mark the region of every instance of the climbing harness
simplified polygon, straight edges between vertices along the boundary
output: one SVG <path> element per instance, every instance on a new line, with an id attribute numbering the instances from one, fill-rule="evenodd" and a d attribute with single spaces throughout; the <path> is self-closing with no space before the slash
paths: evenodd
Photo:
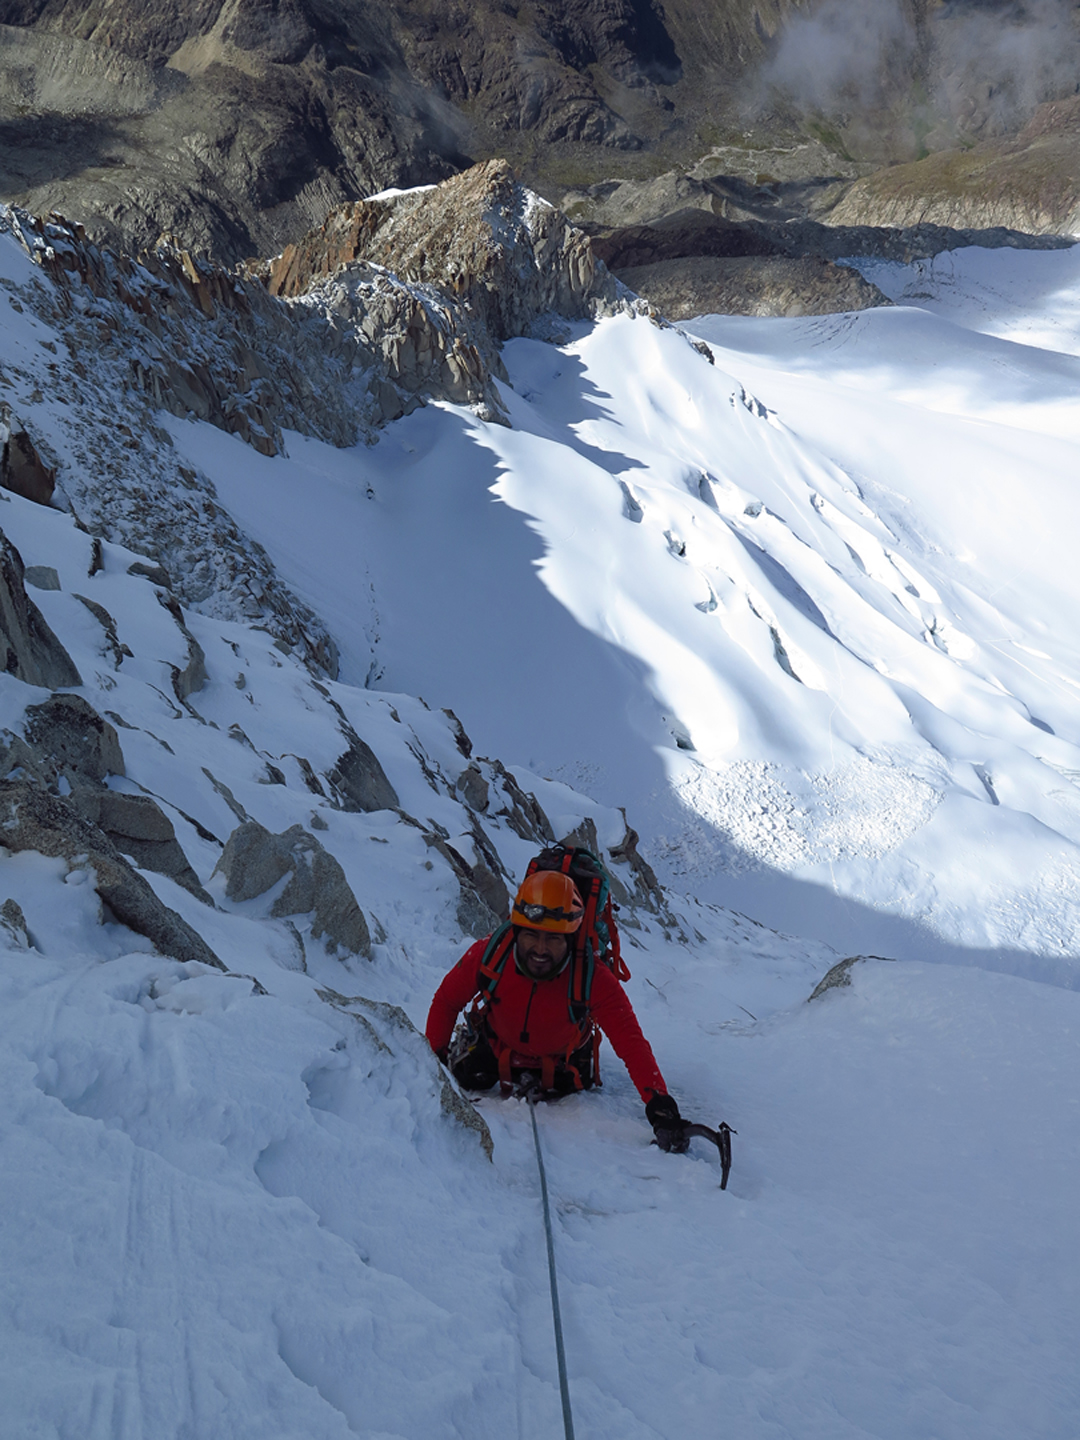
<path id="1" fill-rule="evenodd" d="M 542 1094 L 537 1077 L 532 1077 L 519 1091 L 528 1103 L 540 1179 L 549 1273 L 550 1289 L 565 1440 L 575 1440 L 564 1346 L 547 1183 L 536 1118 L 536 1106 Z"/>

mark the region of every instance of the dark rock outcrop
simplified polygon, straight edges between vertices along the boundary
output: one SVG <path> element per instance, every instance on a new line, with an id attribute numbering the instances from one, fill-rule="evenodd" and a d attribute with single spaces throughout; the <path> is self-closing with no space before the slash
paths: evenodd
<path id="1" fill-rule="evenodd" d="M 75 665 L 26 592 L 23 563 L 18 551 L 0 530 L 0 647 L 3 651 L 2 669 L 29 684 L 50 689 L 81 686 L 82 680 Z"/>
<path id="2" fill-rule="evenodd" d="M 53 795 L 65 795 L 74 811 L 104 834 L 120 852 L 134 860 L 137 866 L 170 877 L 209 906 L 211 902 L 177 839 L 173 824 L 152 797 L 110 790 L 105 783 L 109 776 L 125 776 L 125 765 L 117 731 L 82 696 L 56 693 L 41 705 L 27 708 L 22 741 L 16 738 L 0 756 L 9 769 L 17 765 L 37 787 Z"/>
<path id="3" fill-rule="evenodd" d="M 819 258 L 750 257 L 738 258 L 689 257 L 619 270 L 619 279 L 673 322 L 683 321 L 706 313 L 770 317 L 818 315 L 862 310 L 891 303 L 882 292 L 853 269 Z"/>
<path id="4" fill-rule="evenodd" d="M 331 954 L 361 955 L 371 959 L 371 940 L 367 923 L 338 861 L 324 849 L 318 840 L 298 825 L 276 836 L 255 821 L 246 821 L 232 831 L 215 871 L 225 876 L 227 898 L 240 902 L 258 897 L 289 875 L 288 882 L 272 904 L 269 915 L 279 918 L 310 914 L 313 938 L 323 938 Z"/>
<path id="5" fill-rule="evenodd" d="M 0 450 L 0 486 L 31 501 L 46 506 L 50 504 L 54 492 L 56 475 L 55 468 L 48 466 L 39 453 L 26 429 L 11 429 Z M 0 440 L 8 427 L 0 424 Z"/>
<path id="6" fill-rule="evenodd" d="M 430 284 L 463 301 L 496 343 L 528 332 L 536 319 L 551 312 L 567 318 L 589 318 L 623 308 L 616 287 L 586 238 L 560 211 L 526 190 L 505 161 L 493 160 L 430 189 L 383 201 L 363 201 L 330 215 L 320 230 L 286 249 L 264 272 L 270 293 L 289 296 L 305 293 L 316 280 L 356 261 L 384 266 L 406 281 Z"/>
<path id="7" fill-rule="evenodd" d="M 9 780 L 0 784 L 0 844 L 12 852 L 35 851 L 50 857 L 60 857 L 93 870 L 95 891 L 119 921 L 150 940 L 161 952 L 183 961 L 197 961 L 223 970 L 225 966 L 193 928 L 161 900 L 99 827 L 83 817 L 70 800 L 49 793 L 30 780 Z"/>
<path id="8" fill-rule="evenodd" d="M 56 694 L 40 705 L 30 707 L 26 713 L 24 736 L 34 754 L 39 770 L 53 785 L 63 777 L 69 785 L 84 782 L 99 784 L 109 775 L 125 776 L 125 764 L 117 732 L 83 697 L 71 694 Z"/>
<path id="9" fill-rule="evenodd" d="M 178 841 L 171 821 L 152 797 L 119 792 L 106 788 L 81 787 L 72 791 L 71 802 L 81 815 L 105 833 L 120 852 L 132 859 L 137 867 L 167 876 L 209 906 L 213 904 Z"/>
<path id="10" fill-rule="evenodd" d="M 335 788 L 342 809 L 349 811 L 372 812 L 385 809 L 396 809 L 400 801 L 375 754 L 350 726 L 343 722 L 343 730 L 349 745 L 326 776 Z"/>

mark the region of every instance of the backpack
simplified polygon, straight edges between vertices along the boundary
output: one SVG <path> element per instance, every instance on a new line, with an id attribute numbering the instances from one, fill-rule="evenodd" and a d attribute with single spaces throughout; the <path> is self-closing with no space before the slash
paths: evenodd
<path id="1" fill-rule="evenodd" d="M 630 973 L 621 955 L 620 943 L 610 891 L 610 878 L 602 862 L 587 848 L 556 845 L 544 850 L 530 861 L 525 877 L 544 870 L 562 871 L 573 880 L 584 902 L 584 916 L 579 929 L 574 933 L 569 964 L 568 1008 L 571 1020 L 578 1026 L 584 1043 L 590 1036 L 589 1001 L 597 962 L 606 965 L 620 982 L 628 981 Z M 490 1002 L 514 945 L 512 921 L 506 920 L 491 936 L 485 949 L 480 968 L 481 985 L 477 1005 L 481 1013 Z"/>

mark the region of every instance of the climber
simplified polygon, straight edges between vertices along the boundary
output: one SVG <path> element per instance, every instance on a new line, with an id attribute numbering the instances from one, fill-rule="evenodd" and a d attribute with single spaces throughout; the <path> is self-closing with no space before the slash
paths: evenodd
<path id="1" fill-rule="evenodd" d="M 527 875 L 514 900 L 510 920 L 489 936 L 476 942 L 442 981 L 432 1001 L 425 1032 L 433 1050 L 463 1087 L 487 1091 L 500 1081 L 505 1093 L 530 1076 L 549 1097 L 600 1084 L 597 1063 L 601 1029 L 622 1059 L 646 1107 L 646 1114 L 661 1148 L 681 1154 L 689 1147 L 686 1125 L 668 1089 L 618 978 L 628 977 L 614 949 L 615 964 L 588 961 L 582 927 L 597 940 L 597 918 L 603 942 L 614 927 L 609 908 L 598 918 L 595 902 L 587 908 L 571 875 L 557 868 L 541 868 Z M 474 1002 L 456 1036 L 454 1029 L 459 1013 Z M 578 849 L 573 857 L 587 855 L 606 883 L 606 876 L 594 857 Z M 606 956 L 606 944 L 594 943 L 591 954 Z M 557 848 L 540 859 L 559 858 Z"/>

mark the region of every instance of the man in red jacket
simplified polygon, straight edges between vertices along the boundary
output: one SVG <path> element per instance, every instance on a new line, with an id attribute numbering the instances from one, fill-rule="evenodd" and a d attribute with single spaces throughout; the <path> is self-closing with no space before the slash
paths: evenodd
<path id="1" fill-rule="evenodd" d="M 623 1061 L 646 1107 L 646 1114 L 662 1148 L 682 1153 L 688 1146 L 683 1121 L 619 981 L 605 964 L 596 964 L 585 1019 L 580 1023 L 573 1018 L 570 1004 L 571 938 L 582 923 L 584 906 L 571 877 L 558 871 L 539 871 L 525 879 L 515 899 L 511 915 L 512 949 L 498 973 L 483 964 L 490 937 L 476 942 L 441 983 L 432 1001 L 425 1032 L 433 1050 L 465 1088 L 490 1089 L 499 1081 L 509 1088 L 524 1072 L 535 1072 L 544 1091 L 562 1093 L 593 1086 L 599 1026 Z M 480 1002 L 467 1016 L 465 1037 L 449 1054 L 457 1016 L 474 999 Z"/>

